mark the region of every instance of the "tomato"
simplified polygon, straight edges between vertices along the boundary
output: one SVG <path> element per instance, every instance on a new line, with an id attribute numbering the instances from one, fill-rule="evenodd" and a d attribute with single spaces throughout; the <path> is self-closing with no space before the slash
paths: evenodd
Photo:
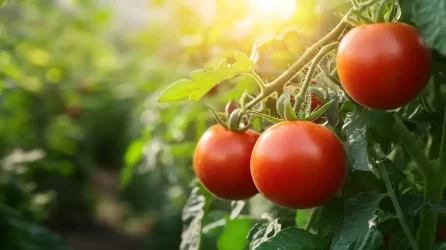
<path id="1" fill-rule="evenodd" d="M 376 109 L 386 110 L 398 108 L 407 104 L 418 95 L 428 82 L 431 70 L 431 58 L 430 51 L 423 42 L 419 33 L 414 27 L 401 23 L 378 23 L 358 26 L 349 31 L 341 40 L 337 54 L 337 69 L 341 83 L 347 93 L 353 100 L 366 107 Z"/>
<path id="2" fill-rule="evenodd" d="M 288 121 L 276 124 L 265 131 L 259 138 L 253 150 L 251 158 L 251 173 L 256 187 L 264 197 L 281 206 L 296 209 L 302 209 L 320 206 L 336 195 L 342 187 L 347 175 L 347 157 L 342 143 L 338 137 L 328 129 L 312 122 L 304 121 Z"/>
<path id="3" fill-rule="evenodd" d="M 228 130 L 220 125 L 214 125 L 205 132 L 199 141 L 196 147 L 193 158 L 194 171 L 197 177 L 207 190 L 217 197 L 228 200 L 243 200 L 251 197 L 258 193 L 251 176 L 250 169 L 250 159 L 252 150 L 259 136 L 257 132 L 250 130 L 243 132 L 235 132 Z"/>

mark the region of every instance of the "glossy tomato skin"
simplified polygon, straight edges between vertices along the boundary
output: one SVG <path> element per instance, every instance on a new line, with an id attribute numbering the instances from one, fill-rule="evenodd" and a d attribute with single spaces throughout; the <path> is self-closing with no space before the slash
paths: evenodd
<path id="1" fill-rule="evenodd" d="M 347 174 L 347 156 L 340 139 L 328 129 L 312 122 L 304 121 L 287 121 L 275 125 L 266 130 L 259 138 L 253 150 L 251 158 L 251 171 L 254 182 L 258 190 L 264 197 L 281 206 L 296 209 L 305 209 L 320 206 L 335 196 L 344 184 Z"/>
<path id="2" fill-rule="evenodd" d="M 414 27 L 401 23 L 377 23 L 358 26 L 349 31 L 340 42 L 337 57 L 337 68 L 341 84 L 350 97 L 363 106 L 375 109 L 388 110 L 398 108 L 407 104 L 418 95 L 428 82 L 431 71 L 431 55 L 429 50 L 423 42 L 419 33 Z"/>
<path id="3" fill-rule="evenodd" d="M 251 176 L 250 169 L 250 159 L 252 150 L 259 136 L 257 132 L 250 130 L 243 132 L 235 132 L 228 130 L 220 125 L 214 125 L 205 132 L 199 141 L 196 147 L 193 158 L 194 171 L 197 177 L 206 189 L 214 195 L 219 198 L 227 200 L 243 200 L 251 197 L 258 193 Z"/>

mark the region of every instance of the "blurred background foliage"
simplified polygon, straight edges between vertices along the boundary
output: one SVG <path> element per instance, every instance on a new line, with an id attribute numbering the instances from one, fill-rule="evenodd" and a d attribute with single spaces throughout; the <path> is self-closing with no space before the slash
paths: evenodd
<path id="1" fill-rule="evenodd" d="M 278 1 L 287 6 L 271 11 L 271 1 L 209 0 L 180 1 L 156 0 L 109 1 L 71 0 L 9 0 L 0 10 L 0 166 L 0 249 L 28 250 L 33 249 L 51 250 L 68 249 L 178 249 L 182 230 L 181 211 L 190 193 L 190 183 L 194 177 L 191 163 L 195 142 L 208 126 L 214 122 L 206 106 L 222 111 L 226 102 L 238 97 L 244 91 L 256 92 L 256 85 L 248 78 L 240 77 L 220 84 L 198 103 L 182 102 L 167 105 L 156 103 L 160 92 L 169 83 L 187 76 L 194 69 L 213 68 L 225 57 L 231 64 L 235 50 L 250 54 L 253 45 L 259 46 L 262 77 L 272 79 L 286 69 L 306 47 L 332 27 L 334 2 L 330 1 Z M 269 204 L 260 198 L 252 200 L 251 213 L 260 214 Z M 214 205 L 218 208 L 210 218 L 223 218 L 222 213 L 231 209 L 230 203 L 220 202 Z M 209 230 L 209 249 L 216 245 Z M 252 227 L 241 220 L 242 229 Z"/>

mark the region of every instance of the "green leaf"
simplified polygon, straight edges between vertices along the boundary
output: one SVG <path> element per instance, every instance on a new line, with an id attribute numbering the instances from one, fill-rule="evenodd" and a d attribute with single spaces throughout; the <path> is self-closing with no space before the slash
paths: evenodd
<path id="1" fill-rule="evenodd" d="M 446 250 L 446 243 L 442 243 L 438 244 L 434 246 L 434 250 Z"/>
<path id="2" fill-rule="evenodd" d="M 248 113 L 265 119 L 275 124 L 278 123 L 283 122 L 284 120 L 270 116 L 259 112 L 252 111 L 248 111 Z"/>
<path id="3" fill-rule="evenodd" d="M 356 108 L 355 112 L 349 112 L 346 117 L 344 126 L 342 127 L 345 129 L 347 137 L 347 150 L 348 158 L 352 167 L 357 170 L 366 171 L 371 171 L 372 166 L 369 159 L 368 153 L 367 130 L 367 123 L 366 114 L 367 110 L 365 109 L 357 110 L 360 108 Z"/>
<path id="4" fill-rule="evenodd" d="M 322 239 L 315 235 L 307 231 L 293 227 L 291 227 L 281 231 L 274 236 L 259 245 L 255 250 L 278 250 L 282 249 L 287 250 L 297 249 L 302 250 L 322 250 L 327 248 L 329 241 Z"/>
<path id="5" fill-rule="evenodd" d="M 345 213 L 343 229 L 341 234 L 335 244 L 333 250 L 338 250 L 353 249 L 357 250 L 364 249 L 377 249 L 375 248 L 364 248 L 364 246 L 368 240 L 380 237 L 376 235 L 378 232 L 376 228 L 376 221 L 377 215 L 375 214 L 379 209 L 379 204 L 386 196 L 386 194 L 380 193 L 362 193 L 354 197 L 346 200 L 344 204 L 345 208 Z M 380 239 L 376 239 L 371 243 L 377 243 L 375 242 Z"/>
<path id="6" fill-rule="evenodd" d="M 182 217 L 183 221 L 185 225 L 182 233 L 181 238 L 180 250 L 199 250 L 201 243 L 201 233 L 203 225 L 203 222 L 207 216 L 209 209 L 209 207 L 214 197 L 198 182 L 196 182 L 195 187 L 192 189 L 191 194 L 184 207 Z"/>
<path id="7" fill-rule="evenodd" d="M 241 250 L 245 249 L 249 242 L 248 243 L 247 237 L 253 225 L 253 220 L 250 218 L 242 218 L 230 219 L 228 216 L 226 219 L 226 224 L 225 228 L 223 232 L 218 239 L 217 244 L 219 250 Z"/>
<path id="8" fill-rule="evenodd" d="M 143 149 L 146 143 L 146 139 L 141 139 L 139 140 L 133 141 L 129 146 L 124 156 L 125 166 L 122 171 L 120 177 L 121 187 L 125 187 L 129 182 L 131 179 L 135 165 L 141 160 L 143 153 Z"/>
<path id="9" fill-rule="evenodd" d="M 217 67 L 212 70 L 207 70 L 203 69 L 194 71 L 190 74 L 190 79 L 182 79 L 175 82 L 168 86 L 161 94 L 158 101 L 161 102 L 170 102 L 185 99 L 189 99 L 195 101 L 199 100 L 215 86 L 222 81 L 236 75 L 251 72 L 254 64 L 247 55 L 241 52 L 235 52 L 235 58 L 236 62 L 233 64 L 228 64 L 226 59 L 223 59 Z"/>
<path id="10" fill-rule="evenodd" d="M 295 113 L 291 104 L 291 91 L 289 90 L 283 93 L 278 99 L 276 104 L 276 108 L 280 116 L 284 119 L 289 121 L 290 120 L 296 120 L 297 118 L 296 114 Z"/>
<path id="11" fill-rule="evenodd" d="M 438 50 L 441 54 L 446 55 L 446 1 L 442 0 L 421 0 L 417 1 L 412 1 L 415 9 L 415 12 L 412 17 L 414 20 L 424 39 L 424 40 L 429 47 Z"/>
<path id="12" fill-rule="evenodd" d="M 280 219 L 274 219 L 265 223 L 256 223 L 253 227 L 249 233 L 248 238 L 250 242 L 250 249 L 257 249 L 257 247 L 265 241 L 266 241 L 271 237 L 272 237 L 276 234 L 281 230 L 282 230 L 282 226 L 280 222 L 279 223 Z"/>
<path id="13" fill-rule="evenodd" d="M 332 100 L 330 101 L 319 108 L 315 111 L 306 117 L 304 117 L 304 120 L 310 121 L 314 121 L 315 120 L 321 116 L 331 107 L 334 102 L 334 100 Z"/>
<path id="14" fill-rule="evenodd" d="M 0 0 L 0 7 L 4 6 L 7 2 L 7 0 Z"/>

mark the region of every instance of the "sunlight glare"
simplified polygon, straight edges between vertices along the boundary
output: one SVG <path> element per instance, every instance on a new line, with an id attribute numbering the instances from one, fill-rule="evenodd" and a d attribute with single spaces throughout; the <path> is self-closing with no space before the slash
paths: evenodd
<path id="1" fill-rule="evenodd" d="M 290 17 L 296 9 L 297 5 L 297 0 L 247 0 L 248 4 L 251 14 L 252 14 L 261 18 L 277 18 L 286 19 Z"/>

